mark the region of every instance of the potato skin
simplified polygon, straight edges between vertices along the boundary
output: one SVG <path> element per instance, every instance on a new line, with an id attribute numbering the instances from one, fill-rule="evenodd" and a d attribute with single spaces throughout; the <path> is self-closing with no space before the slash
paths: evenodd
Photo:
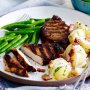
<path id="1" fill-rule="evenodd" d="M 79 40 L 81 41 L 79 42 L 82 47 L 83 47 L 87 54 L 88 53 L 90 52 L 90 42 L 88 40 L 82 39 L 83 40 Z"/>

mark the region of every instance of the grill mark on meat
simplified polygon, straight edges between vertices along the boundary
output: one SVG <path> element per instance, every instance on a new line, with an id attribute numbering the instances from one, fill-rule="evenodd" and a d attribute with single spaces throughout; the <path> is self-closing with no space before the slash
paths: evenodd
<path id="1" fill-rule="evenodd" d="M 57 52 L 57 49 L 54 44 L 51 44 L 51 47 L 53 47 L 54 52 Z"/>
<path id="2" fill-rule="evenodd" d="M 47 26 L 58 26 L 62 25 L 62 26 L 66 25 L 67 26 L 64 21 L 53 22 L 52 20 L 51 22 L 47 21 L 49 22 L 44 24 Z"/>
<path id="3" fill-rule="evenodd" d="M 48 30 L 49 33 L 62 33 L 63 35 L 66 34 L 67 36 L 67 31 L 62 30 L 64 29 L 59 29 L 53 30 L 55 29 L 51 30 L 52 29 Z M 47 33 L 46 30 L 45 32 Z M 61 30 L 63 31 L 60 31 Z M 59 35 L 60 35 L 61 34 L 59 34 Z"/>
<path id="4" fill-rule="evenodd" d="M 52 43 L 56 42 L 60 44 L 60 46 L 61 44 L 63 48 L 65 46 L 62 42 L 62 45 L 61 42 L 62 40 L 66 41 L 66 46 L 68 45 L 68 41 L 67 43 L 68 39 L 67 41 L 68 38 L 67 38 L 69 34 L 69 26 L 63 21 L 62 20 L 60 17 L 54 15 L 52 18 L 53 19 L 51 19 L 44 24 L 41 29 L 41 34 L 40 32 L 42 42 L 44 43 L 48 43 L 51 42 L 49 43 L 53 42 Z"/>
<path id="5" fill-rule="evenodd" d="M 57 57 L 57 55 L 55 49 L 51 43 L 50 48 L 50 49 L 53 55 L 53 57 Z"/>
<path id="6" fill-rule="evenodd" d="M 18 64 L 13 62 L 12 58 L 10 57 L 11 56 L 6 54 L 4 57 L 5 61 L 7 62 L 9 67 L 13 67 L 11 66 L 16 67 L 17 65 L 18 68 L 23 69 L 23 66 L 19 65 Z"/>
<path id="7" fill-rule="evenodd" d="M 24 65 L 24 63 L 22 59 L 23 59 L 18 53 L 16 50 L 12 49 L 10 51 L 14 54 L 17 60 L 21 62 L 20 63 L 23 67 Z"/>
<path id="8" fill-rule="evenodd" d="M 16 49 L 11 49 L 10 51 L 14 54 L 19 63 L 28 71 L 30 71 L 35 72 L 36 70 L 34 67 L 27 64 L 24 59 L 18 52 Z"/>
<path id="9" fill-rule="evenodd" d="M 43 57 L 38 47 L 38 45 L 34 45 L 34 48 L 36 52 L 36 54 L 42 57 Z M 32 45 L 33 47 L 33 44 Z"/>
<path id="10" fill-rule="evenodd" d="M 32 44 L 28 46 L 30 47 L 32 52 L 35 54 L 36 54 L 36 49 L 35 51 L 34 45 L 33 46 Z"/>
<path id="11" fill-rule="evenodd" d="M 54 55 L 53 55 L 51 50 L 49 46 L 47 45 L 45 45 L 47 52 L 49 56 L 49 58 L 53 60 L 54 59 Z"/>
<path id="12" fill-rule="evenodd" d="M 50 56 L 46 47 L 46 45 L 42 45 L 44 51 L 48 59 L 50 59 Z"/>
<path id="13" fill-rule="evenodd" d="M 40 60 L 41 60 L 42 63 L 41 65 L 47 65 L 51 60 L 54 60 L 54 59 L 59 57 L 59 54 L 62 54 L 62 48 L 60 47 L 60 45 L 57 45 L 57 44 L 39 44 L 37 45 L 37 44 L 32 44 L 36 51 L 36 54 L 34 55 L 39 56 L 41 58 Z M 32 56 L 29 56 L 29 54 L 25 53 L 27 55 L 32 58 Z M 34 61 L 38 62 L 40 64 L 39 62 L 41 61 L 38 62 L 37 60 L 33 59 Z M 32 53 L 34 53 L 32 52 Z M 30 45 L 30 44 L 29 44 Z M 60 48 L 59 47 L 60 47 Z M 27 48 L 28 49 L 28 48 Z M 31 50 L 31 49 L 30 50 Z M 33 56 L 34 57 L 34 56 Z M 37 59 L 37 58 L 36 58 Z"/>
<path id="14" fill-rule="evenodd" d="M 33 52 L 35 55 L 36 53 L 36 51 L 33 45 L 34 44 L 29 44 L 31 45 L 27 44 L 22 45 L 27 48 Z"/>
<path id="15" fill-rule="evenodd" d="M 64 31 L 63 27 L 62 29 L 58 28 L 54 29 L 55 28 L 51 28 L 49 29 L 45 28 L 45 31 L 43 32 L 47 32 L 48 29 L 48 33 L 54 32 L 57 31 L 55 32 L 60 32 Z M 61 30 L 63 31 L 60 31 Z"/>
<path id="16" fill-rule="evenodd" d="M 43 58 L 46 60 L 48 60 L 48 59 L 44 51 L 42 44 L 39 44 L 38 47 L 41 53 Z"/>
<path id="17" fill-rule="evenodd" d="M 13 59 L 10 55 L 6 54 L 4 57 L 5 66 L 6 65 L 9 67 L 4 69 L 7 71 L 8 71 L 9 68 L 9 72 L 14 73 L 20 76 L 28 77 L 28 74 L 25 68 L 21 65 L 20 64 L 19 62 Z"/>
<path id="18" fill-rule="evenodd" d="M 52 21 L 48 21 L 48 24 L 46 21 L 45 25 L 47 26 L 52 25 L 52 24 L 56 26 L 60 25 L 64 26 L 62 25 L 66 25 L 67 26 L 64 21 L 54 20 L 50 20 Z"/>

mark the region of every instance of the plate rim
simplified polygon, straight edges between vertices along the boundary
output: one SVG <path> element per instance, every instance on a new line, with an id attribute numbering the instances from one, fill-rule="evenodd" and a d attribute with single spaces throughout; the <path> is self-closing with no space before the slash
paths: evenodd
<path id="1" fill-rule="evenodd" d="M 5 16 L 6 16 L 15 12 L 20 11 L 27 9 L 36 8 L 42 8 L 40 7 L 47 8 L 59 8 L 67 10 L 73 11 L 86 16 L 89 18 L 90 18 L 88 14 L 82 12 L 74 9 L 70 9 L 65 7 L 51 6 L 33 6 L 35 7 L 30 7 L 24 8 L 17 10 L 12 11 L 0 17 L 0 19 L 4 17 Z"/>

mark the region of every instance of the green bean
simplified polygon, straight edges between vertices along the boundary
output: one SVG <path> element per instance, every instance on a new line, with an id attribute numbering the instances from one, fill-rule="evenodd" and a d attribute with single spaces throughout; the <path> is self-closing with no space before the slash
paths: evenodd
<path id="1" fill-rule="evenodd" d="M 52 18 L 46 18 L 45 21 L 47 21 L 51 19 Z"/>
<path id="2" fill-rule="evenodd" d="M 32 34 L 30 35 L 29 36 L 25 42 L 26 43 L 30 43 L 32 39 L 33 34 L 32 36 Z"/>
<path id="3" fill-rule="evenodd" d="M 37 44 L 39 40 L 39 36 L 40 32 L 38 31 L 37 31 L 35 43 Z"/>
<path id="4" fill-rule="evenodd" d="M 41 25 L 45 22 L 44 18 L 43 20 L 36 21 L 30 24 L 11 24 L 1 27 L 10 31 L 13 31 L 17 28 L 21 29 L 24 28 L 29 28 L 37 26 L 43 26 Z"/>
<path id="5" fill-rule="evenodd" d="M 11 34 L 7 35 L 12 37 L 15 36 L 15 33 L 11 33 L 13 34 Z"/>
<path id="6" fill-rule="evenodd" d="M 17 35 L 19 36 L 15 37 L 15 39 L 11 41 L 8 45 L 1 49 L 0 52 L 1 53 L 5 51 L 9 48 L 19 40 L 21 39 L 21 35 Z"/>
<path id="7" fill-rule="evenodd" d="M 25 35 L 18 41 L 11 47 L 15 47 L 14 48 L 16 47 L 23 43 L 28 37 L 27 33 L 26 35 Z"/>
<path id="8" fill-rule="evenodd" d="M 36 27 L 32 28 L 27 28 L 19 30 L 13 31 L 8 31 L 7 30 L 6 35 L 9 34 L 13 33 L 18 34 L 30 34 L 35 32 L 36 29 L 36 31 L 40 30 L 41 27 Z"/>
<path id="9" fill-rule="evenodd" d="M 35 26 L 42 26 L 45 21 L 45 19 L 44 19 L 37 21 L 29 25 L 32 26 L 32 25 Z"/>
<path id="10" fill-rule="evenodd" d="M 10 30 L 10 31 L 15 29 L 16 28 L 26 28 L 30 27 L 29 24 L 12 24 L 2 27 L 4 29 Z"/>
<path id="11" fill-rule="evenodd" d="M 10 51 L 10 48 L 15 48 L 22 44 L 24 41 L 25 43 L 25 41 L 28 37 L 28 35 L 25 35 L 15 43 L 9 48 L 5 51 L 8 52 Z"/>
<path id="12" fill-rule="evenodd" d="M 0 41 L 3 40 L 9 39 L 14 37 L 15 35 L 15 33 L 11 33 L 11 34 L 4 36 L 0 38 Z"/>
<path id="13" fill-rule="evenodd" d="M 6 25 L 1 28 L 6 29 L 11 29 L 11 27 L 17 28 L 15 27 L 19 26 L 19 27 L 22 25 L 31 24 L 36 20 L 32 19 L 29 19 L 31 20 L 17 22 Z M 25 27 L 25 26 L 21 26 L 23 27 Z"/>
<path id="14" fill-rule="evenodd" d="M 0 42 L 0 46 L 2 44 L 3 40 L 1 40 Z"/>
<path id="15" fill-rule="evenodd" d="M 51 19 L 51 18 L 40 19 L 39 17 L 38 19 L 30 18 L 36 21 L 43 20 L 47 21 Z"/>
<path id="16" fill-rule="evenodd" d="M 34 33 L 34 30 L 33 30 L 23 29 L 25 30 L 14 31 L 6 32 L 6 35 L 14 32 L 16 34 L 30 34 Z"/>
<path id="17" fill-rule="evenodd" d="M 32 43 L 35 43 L 36 41 L 36 32 L 34 32 L 32 39 Z"/>
<path id="18" fill-rule="evenodd" d="M 30 19 L 26 21 L 22 21 L 13 23 L 14 24 L 31 24 L 36 21 L 34 19 Z"/>
<path id="19" fill-rule="evenodd" d="M 4 40 L 9 41 L 13 40 L 16 36 L 12 36 L 14 37 L 8 37 Z"/>
<path id="20" fill-rule="evenodd" d="M 0 44 L 0 49 L 4 48 L 8 43 L 9 42 L 5 41 L 4 42 Z"/>
<path id="21" fill-rule="evenodd" d="M 25 28 L 29 26 L 27 24 L 34 24 L 34 21 L 37 26 L 37 23 L 38 23 L 38 25 L 40 24 L 40 25 L 43 24 L 45 21 L 49 20 L 50 18 L 46 18 L 46 19 L 34 19 L 34 18 L 32 18 L 26 21 L 14 22 L 14 23 L 9 24 L 2 27 L 1 27 L 2 29 L 7 29 L 7 30 L 14 30 L 15 28 Z M 37 21 L 38 21 L 38 22 Z M 37 23 L 36 23 L 37 22 Z M 41 24 L 40 23 L 41 23 Z"/>

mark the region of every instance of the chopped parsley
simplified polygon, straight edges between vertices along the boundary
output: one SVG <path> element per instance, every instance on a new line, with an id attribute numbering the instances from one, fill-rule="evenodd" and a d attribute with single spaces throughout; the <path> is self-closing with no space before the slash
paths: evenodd
<path id="1" fill-rule="evenodd" d="M 50 75 L 46 74 L 41 75 L 47 77 Z"/>
<path id="2" fill-rule="evenodd" d="M 81 49 L 77 52 L 80 53 L 81 53 L 82 50 Z"/>
<path id="3" fill-rule="evenodd" d="M 56 68 L 54 72 L 54 76 L 56 72 L 61 68 L 63 67 L 60 66 Z"/>
<path id="4" fill-rule="evenodd" d="M 65 73 L 67 69 L 67 65 L 64 71 L 63 76 L 65 76 Z"/>
<path id="5" fill-rule="evenodd" d="M 86 68 L 87 65 L 86 64 L 82 66 L 82 68 Z"/>

